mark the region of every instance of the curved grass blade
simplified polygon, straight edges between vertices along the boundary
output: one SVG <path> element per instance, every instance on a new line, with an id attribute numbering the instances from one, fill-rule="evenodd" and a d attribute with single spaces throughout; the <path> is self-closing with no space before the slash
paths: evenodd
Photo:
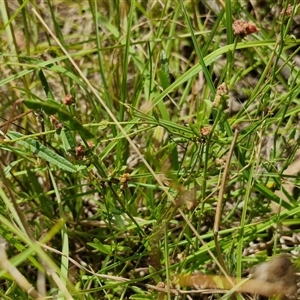
<path id="1" fill-rule="evenodd" d="M 69 127 L 73 130 L 77 130 L 80 135 L 83 137 L 81 138 L 89 139 L 94 138 L 94 135 L 87 129 L 68 112 L 64 110 L 54 101 L 49 100 L 44 102 L 31 100 L 24 100 L 24 104 L 30 109 L 43 109 L 45 113 L 49 115 L 56 114 L 58 115 L 59 120 L 65 122 L 65 121 L 69 122 Z"/>

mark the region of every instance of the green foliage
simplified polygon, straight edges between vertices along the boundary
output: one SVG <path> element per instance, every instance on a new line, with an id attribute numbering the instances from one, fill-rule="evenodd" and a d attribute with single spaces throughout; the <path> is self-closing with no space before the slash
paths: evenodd
<path id="1" fill-rule="evenodd" d="M 288 1 L 283 4 L 283 14 L 271 16 L 272 1 L 262 7 L 246 7 L 244 1 L 226 1 L 223 8 L 220 1 L 88 1 L 0 2 L 3 39 L 1 43 L 1 111 L 0 220 L 0 252 L 5 254 L 0 266 L 1 299 L 37 298 L 35 292 L 48 299 L 179 299 L 175 292 L 177 275 L 198 271 L 240 277 L 247 268 L 282 250 L 279 229 L 284 224 L 287 237 L 298 232 L 300 209 L 297 202 L 298 170 L 288 173 L 297 158 L 300 139 L 298 126 L 300 81 L 299 68 L 293 60 L 298 55 L 300 43 L 294 18 L 300 7 L 295 5 L 287 17 Z M 251 22 L 260 30 L 249 35 L 235 35 L 234 21 L 240 19 Z M 290 245 L 285 252 L 298 251 L 299 245 Z M 216 212 L 220 212 L 220 221 L 217 225 Z M 284 208 L 276 213 L 274 205 Z M 229 160 L 230 148 L 234 154 Z M 256 249 L 250 246 L 257 241 Z M 234 140 L 236 130 L 240 133 Z"/>

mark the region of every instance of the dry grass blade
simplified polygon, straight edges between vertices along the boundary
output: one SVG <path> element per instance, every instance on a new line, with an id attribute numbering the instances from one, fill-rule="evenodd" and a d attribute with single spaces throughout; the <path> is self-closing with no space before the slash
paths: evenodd
<path id="1" fill-rule="evenodd" d="M 2 244 L 0 244 L 0 254 L 1 258 L 0 263 L 0 268 L 7 271 L 12 277 L 19 286 L 25 291 L 34 299 L 42 298 L 41 297 L 41 296 L 38 292 L 33 286 L 33 285 L 29 283 L 25 276 L 21 274 L 17 268 L 10 262 L 8 258 L 5 250 Z"/>
<path id="2" fill-rule="evenodd" d="M 219 260 L 225 271 L 226 267 L 224 261 L 219 244 L 218 240 L 218 236 L 222 212 L 223 199 L 225 191 L 225 188 L 229 171 L 231 161 L 234 150 L 235 145 L 236 147 L 236 142 L 238 137 L 239 131 L 236 129 L 234 133 L 234 136 L 230 147 L 228 156 L 222 178 L 221 185 L 219 192 L 214 225 L 214 236 L 216 248 L 218 255 Z"/>
<path id="3" fill-rule="evenodd" d="M 297 280 L 295 267 L 287 256 L 279 256 L 257 266 L 254 271 L 251 277 L 246 279 L 240 279 L 232 277 L 230 281 L 226 277 L 222 276 L 205 275 L 200 273 L 188 275 L 179 275 L 179 285 L 186 287 L 190 287 L 202 289 L 221 289 L 245 293 L 256 294 L 268 297 L 280 296 L 280 299 L 287 299 L 295 296 L 297 289 Z"/>

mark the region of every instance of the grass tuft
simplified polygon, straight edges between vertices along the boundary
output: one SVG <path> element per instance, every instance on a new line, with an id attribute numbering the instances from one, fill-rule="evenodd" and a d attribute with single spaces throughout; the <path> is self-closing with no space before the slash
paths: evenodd
<path id="1" fill-rule="evenodd" d="M 231 298 L 234 291 L 248 291 L 240 287 L 252 267 L 282 253 L 289 254 L 295 262 L 299 254 L 299 149 L 300 139 L 298 126 L 300 81 L 299 59 L 300 39 L 297 29 L 300 7 L 297 1 L 286 1 L 280 6 L 275 0 L 263 5 L 242 1 L 136 1 L 1 1 L 1 57 L 0 188 L 0 269 L 0 298 L 8 299 L 198 299 L 198 294 L 208 293 L 214 298 Z M 196 286 L 206 278 L 196 272 L 208 274 L 209 286 Z M 260 293 L 268 296 L 279 289 L 272 283 L 269 292 Z M 225 292 L 217 281 L 226 283 Z"/>

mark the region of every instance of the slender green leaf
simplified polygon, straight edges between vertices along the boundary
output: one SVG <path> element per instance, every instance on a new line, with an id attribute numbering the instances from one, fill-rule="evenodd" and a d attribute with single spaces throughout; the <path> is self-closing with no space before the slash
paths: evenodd
<path id="1" fill-rule="evenodd" d="M 95 237 L 94 242 L 95 243 L 86 243 L 90 246 L 94 248 L 102 253 L 110 255 L 112 253 L 112 249 L 111 246 L 107 245 L 106 245 L 102 243 L 97 239 Z"/>
<path id="2" fill-rule="evenodd" d="M 46 147 L 38 141 L 34 139 L 30 138 L 25 139 L 27 137 L 17 132 L 9 131 L 7 134 L 12 140 L 24 137 L 24 140 L 18 140 L 17 143 L 23 146 L 27 149 L 31 151 L 32 154 L 36 155 L 61 169 L 70 172 L 76 172 L 77 170 L 75 166 L 70 162 L 63 157 L 59 155 L 52 150 Z"/>

